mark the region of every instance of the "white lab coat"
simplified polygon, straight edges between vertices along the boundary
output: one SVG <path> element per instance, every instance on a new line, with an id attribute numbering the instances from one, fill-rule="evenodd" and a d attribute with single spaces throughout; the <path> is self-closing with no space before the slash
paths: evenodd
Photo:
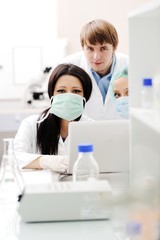
<path id="1" fill-rule="evenodd" d="M 14 147 L 15 155 L 17 159 L 19 167 L 22 168 L 27 165 L 34 160 L 42 155 L 40 152 L 37 152 L 36 144 L 37 138 L 37 130 L 36 125 L 39 115 L 33 115 L 24 119 L 21 124 L 15 137 L 14 142 Z M 58 146 L 58 155 L 67 155 L 68 147 L 68 137 L 64 142 L 60 136 L 60 138 Z M 81 121 L 93 121 L 93 120 L 84 115 L 83 115 L 80 120 Z"/>
<path id="2" fill-rule="evenodd" d="M 83 51 L 82 51 L 75 53 L 65 58 L 60 62 L 58 63 L 71 63 L 76 65 L 84 69 L 90 76 L 92 80 L 93 88 L 91 96 L 85 107 L 85 114 L 89 117 L 96 120 L 111 119 L 121 119 L 121 118 L 115 109 L 115 105 L 109 95 L 109 90 L 108 92 L 105 101 L 104 105 L 103 103 L 103 99 L 101 93 L 93 76 L 91 72 Z M 116 61 L 115 67 L 114 69 L 114 73 L 115 73 L 121 70 L 124 66 L 128 65 L 128 56 L 124 54 L 117 52 L 115 53 Z"/>

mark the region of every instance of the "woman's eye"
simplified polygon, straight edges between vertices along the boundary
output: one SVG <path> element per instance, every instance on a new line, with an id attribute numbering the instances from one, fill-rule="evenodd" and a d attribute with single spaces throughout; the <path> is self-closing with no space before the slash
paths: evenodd
<path id="1" fill-rule="evenodd" d="M 65 93 L 65 90 L 64 89 L 60 89 L 56 91 L 59 93 Z"/>
<path id="2" fill-rule="evenodd" d="M 122 96 L 118 93 L 114 93 L 114 97 L 116 98 L 120 98 L 118 97 Z"/>
<path id="3" fill-rule="evenodd" d="M 126 94 L 126 96 L 129 96 L 129 93 L 127 89 Z"/>
<path id="4" fill-rule="evenodd" d="M 72 92 L 77 94 L 83 92 L 80 90 L 75 90 Z"/>

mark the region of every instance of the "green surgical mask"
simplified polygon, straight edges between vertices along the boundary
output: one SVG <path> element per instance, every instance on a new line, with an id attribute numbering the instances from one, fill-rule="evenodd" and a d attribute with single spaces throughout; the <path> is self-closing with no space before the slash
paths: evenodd
<path id="1" fill-rule="evenodd" d="M 51 98 L 52 102 L 51 108 L 50 109 L 50 113 L 51 113 L 63 119 L 70 121 L 74 120 L 80 116 L 82 115 L 84 108 L 84 101 L 86 102 L 85 98 L 79 95 L 72 93 L 65 93 L 61 94 L 58 94 L 54 96 Z"/>

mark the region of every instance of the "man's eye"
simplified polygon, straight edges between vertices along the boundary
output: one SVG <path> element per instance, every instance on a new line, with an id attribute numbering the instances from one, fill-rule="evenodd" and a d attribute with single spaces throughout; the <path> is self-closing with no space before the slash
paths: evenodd
<path id="1" fill-rule="evenodd" d="M 86 50 L 93 51 L 93 48 L 89 47 L 86 48 L 88 49 Z"/>
<path id="2" fill-rule="evenodd" d="M 105 51 L 109 49 L 107 47 L 103 47 L 102 46 L 101 51 Z"/>

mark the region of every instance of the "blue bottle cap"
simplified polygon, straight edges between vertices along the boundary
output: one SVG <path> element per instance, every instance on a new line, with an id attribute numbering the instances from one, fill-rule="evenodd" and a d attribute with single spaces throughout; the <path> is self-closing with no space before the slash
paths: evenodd
<path id="1" fill-rule="evenodd" d="M 131 235 L 139 235 L 140 234 L 142 229 L 140 228 L 142 227 L 140 223 L 136 221 L 133 221 L 128 223 L 126 229 L 127 227 L 127 233 Z"/>
<path id="2" fill-rule="evenodd" d="M 78 152 L 93 152 L 93 145 L 91 144 L 79 144 L 78 147 Z"/>
<path id="3" fill-rule="evenodd" d="M 152 86 L 152 79 L 150 78 L 144 78 L 143 81 L 143 86 Z"/>

